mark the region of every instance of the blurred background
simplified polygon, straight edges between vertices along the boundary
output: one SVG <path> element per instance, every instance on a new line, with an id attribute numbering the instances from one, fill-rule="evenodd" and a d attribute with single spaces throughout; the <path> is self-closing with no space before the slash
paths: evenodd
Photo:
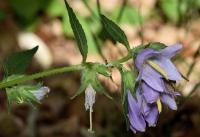
<path id="1" fill-rule="evenodd" d="M 101 137 L 127 137 L 131 136 L 144 137 L 196 137 L 200 136 L 200 70 L 200 61 L 199 57 L 200 51 L 200 0 L 100 0 L 101 12 L 118 24 L 125 32 L 132 47 L 150 42 L 161 42 L 170 45 L 177 43 L 182 43 L 184 47 L 183 51 L 173 60 L 179 69 L 189 80 L 178 83 L 178 89 L 182 95 L 177 101 L 179 109 L 175 112 L 165 107 L 159 118 L 157 126 L 153 128 L 148 128 L 145 133 L 134 134 L 130 131 L 126 131 L 126 127 L 122 112 L 122 108 L 120 102 L 120 76 L 118 70 L 112 70 L 112 74 L 113 80 L 100 77 L 103 84 L 114 98 L 114 101 L 108 100 L 105 96 L 97 95 L 97 100 L 94 107 L 94 126 L 95 134 L 91 135 L 87 131 L 89 124 L 88 112 L 85 111 L 84 104 L 84 94 L 73 100 L 69 98 L 76 92 L 80 85 L 80 73 L 76 72 L 52 76 L 37 80 L 42 82 L 51 88 L 50 94 L 42 102 L 37 109 L 25 104 L 21 105 L 13 105 L 10 114 L 7 110 L 7 101 L 5 92 L 0 92 L 0 137 L 88 137 L 92 136 Z M 77 64 L 81 62 L 81 56 L 74 40 L 73 33 L 69 23 L 68 16 L 63 0 L 0 0 L 0 63 L 10 54 L 16 51 L 24 50 L 39 45 L 39 49 L 27 72 L 29 74 L 55 67 Z M 98 8 L 96 0 L 67 0 L 74 10 L 85 31 L 89 47 L 89 52 L 88 61 L 105 63 L 105 60 L 110 61 L 121 57 L 127 54 L 126 49 L 120 44 L 115 44 L 105 37 L 104 31 L 102 31 L 98 15 Z M 0 68 L 0 78 L 3 79 L 2 65 Z M 132 65 L 132 61 L 127 64 Z"/>

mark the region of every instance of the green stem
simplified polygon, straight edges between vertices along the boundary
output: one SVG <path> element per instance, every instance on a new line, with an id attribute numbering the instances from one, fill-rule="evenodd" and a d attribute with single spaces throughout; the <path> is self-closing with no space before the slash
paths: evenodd
<path id="1" fill-rule="evenodd" d="M 28 81 L 29 81 L 40 78 L 51 75 L 62 73 L 71 71 L 80 70 L 82 69 L 82 65 L 81 64 L 79 65 L 75 65 L 67 67 L 57 68 L 41 72 L 37 73 L 34 74 L 29 76 L 25 76 L 15 79 L 9 81 L 5 81 L 1 83 L 0 84 L 0 89 L 8 87 L 21 83 Z"/>
<path id="2" fill-rule="evenodd" d="M 132 57 L 132 52 L 129 52 L 128 55 L 120 59 L 112 61 L 107 64 L 107 67 L 113 67 L 125 62 L 131 59 Z M 130 51 L 131 51 L 131 50 L 130 49 Z"/>

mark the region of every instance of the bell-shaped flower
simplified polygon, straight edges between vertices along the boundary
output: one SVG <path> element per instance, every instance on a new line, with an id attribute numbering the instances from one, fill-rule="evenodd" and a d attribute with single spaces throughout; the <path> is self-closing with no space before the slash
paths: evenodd
<path id="1" fill-rule="evenodd" d="M 177 81 L 183 79 L 181 75 L 173 64 L 170 59 L 183 47 L 180 45 L 175 45 L 164 48 L 159 51 L 157 51 L 152 49 L 148 49 L 148 48 L 143 50 L 139 53 L 138 54 L 136 58 L 136 66 L 139 71 L 139 74 L 137 78 L 137 83 L 142 83 L 137 85 L 141 86 L 141 91 L 147 103 L 151 104 L 156 102 L 158 106 L 159 111 L 161 112 L 162 107 L 160 102 L 167 105 L 169 107 L 174 110 L 178 109 L 177 108 L 176 101 L 175 103 L 174 97 L 178 95 L 180 95 L 174 90 L 172 81 Z"/>
<path id="2" fill-rule="evenodd" d="M 175 56 L 177 52 L 181 50 L 182 46 L 178 44 L 176 45 L 172 45 L 160 50 L 159 51 L 148 48 L 144 49 L 139 53 L 138 54 L 136 58 L 135 63 L 136 66 L 139 71 L 139 75 L 137 79 L 137 80 L 141 80 L 141 79 L 148 83 L 151 87 L 156 89 L 160 91 L 163 91 L 163 88 L 159 78 L 164 78 L 170 80 L 176 81 L 178 80 L 182 80 L 182 76 L 181 75 L 173 64 L 170 59 L 174 56 Z"/>
<path id="3" fill-rule="evenodd" d="M 95 98 L 96 92 L 90 84 L 89 84 L 85 91 L 85 106 L 86 110 L 90 110 L 93 111 L 93 106 L 95 102 Z"/>
<path id="4" fill-rule="evenodd" d="M 146 127 L 145 120 L 149 126 L 155 126 L 158 118 L 158 114 L 162 111 L 162 104 L 164 104 L 173 110 L 177 110 L 177 106 L 175 101 L 175 97 L 180 95 L 175 89 L 173 84 L 178 80 L 182 80 L 182 77 L 170 59 L 183 47 L 180 45 L 173 45 L 160 50 L 156 50 L 148 48 L 144 49 L 138 53 L 135 60 L 135 64 L 137 68 L 139 73 L 136 82 L 136 100 L 132 97 L 131 93 L 128 93 L 128 116 L 130 123 L 130 128 L 133 132 L 140 131 L 142 132 L 145 131 L 145 125 Z"/>
<path id="5" fill-rule="evenodd" d="M 87 130 L 92 133 L 93 133 L 92 124 L 92 118 L 93 106 L 95 102 L 96 91 L 95 91 L 91 85 L 92 84 L 89 84 L 85 91 L 85 109 L 88 110 L 89 110 L 90 128 Z"/>

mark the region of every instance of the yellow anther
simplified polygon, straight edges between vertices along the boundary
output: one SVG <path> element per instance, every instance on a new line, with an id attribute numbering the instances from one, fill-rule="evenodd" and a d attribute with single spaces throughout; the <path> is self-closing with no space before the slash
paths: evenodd
<path id="1" fill-rule="evenodd" d="M 146 62 L 150 65 L 157 71 L 162 75 L 164 76 L 164 78 L 168 80 L 169 79 L 167 73 L 164 69 L 154 62 L 152 61 L 148 61 Z"/>
<path id="2" fill-rule="evenodd" d="M 157 107 L 160 114 L 162 110 L 162 105 L 159 97 L 157 101 Z"/>

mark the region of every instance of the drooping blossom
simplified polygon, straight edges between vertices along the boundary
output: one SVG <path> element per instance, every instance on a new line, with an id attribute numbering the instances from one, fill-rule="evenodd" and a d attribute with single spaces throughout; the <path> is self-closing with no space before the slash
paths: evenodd
<path id="1" fill-rule="evenodd" d="M 89 110 L 90 122 L 90 128 L 88 130 L 89 132 L 93 132 L 92 125 L 92 118 L 93 106 L 95 102 L 95 98 L 96 92 L 90 84 L 89 84 L 85 91 L 85 109 L 88 110 Z"/>
<path id="2" fill-rule="evenodd" d="M 137 103 L 134 99 L 130 100 L 130 94 L 128 94 L 128 101 L 133 103 L 128 103 L 129 107 L 128 108 L 131 113 L 128 114 L 129 119 L 130 123 L 130 127 L 133 132 L 140 131 L 142 132 L 145 131 L 144 128 L 142 130 L 136 127 L 139 126 L 144 125 L 144 123 L 141 119 L 139 125 L 134 118 L 130 116 L 137 112 L 139 118 L 144 117 L 142 118 L 147 122 L 149 126 L 155 126 L 158 118 L 158 114 L 162 111 L 162 104 L 164 104 L 173 110 L 177 110 L 177 106 L 175 101 L 175 97 L 180 95 L 175 89 L 173 85 L 177 80 L 181 80 L 182 78 L 181 74 L 178 71 L 174 65 L 171 61 L 171 58 L 176 55 L 176 53 L 183 47 L 180 45 L 175 45 L 164 48 L 158 51 L 153 49 L 147 48 L 142 50 L 136 57 L 135 64 L 137 68 L 139 73 L 136 82 L 136 95 Z M 137 104 L 137 110 L 136 105 L 132 104 Z"/>

